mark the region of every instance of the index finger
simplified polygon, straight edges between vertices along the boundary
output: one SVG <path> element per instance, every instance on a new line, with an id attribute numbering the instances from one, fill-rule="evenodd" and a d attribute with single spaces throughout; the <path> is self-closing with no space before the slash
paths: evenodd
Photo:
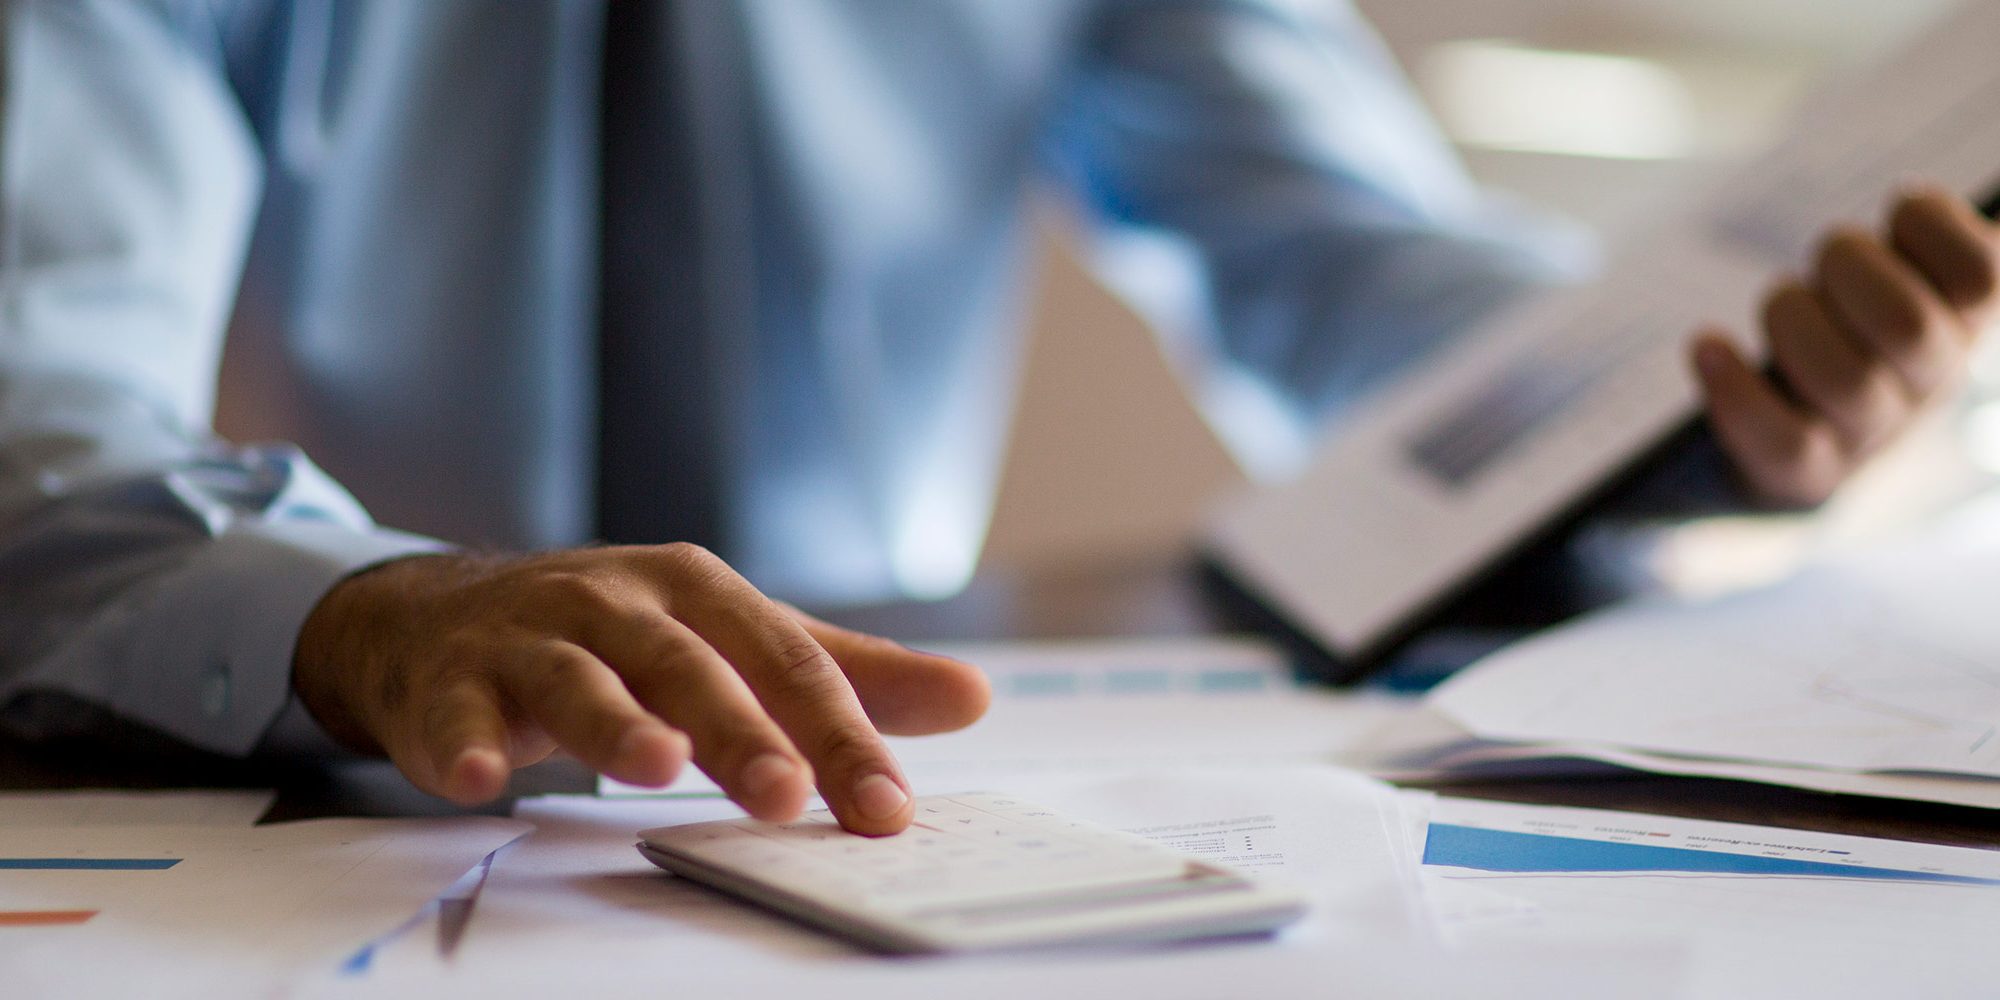
<path id="1" fill-rule="evenodd" d="M 839 665 L 798 621 L 713 555 L 693 546 L 669 546 L 662 550 L 669 613 L 706 641 L 738 671 L 764 708 L 813 766 L 822 796 L 843 826 L 855 832 L 880 835 L 898 832 L 908 825 L 913 811 L 906 782 L 891 752 L 875 729 Z"/>

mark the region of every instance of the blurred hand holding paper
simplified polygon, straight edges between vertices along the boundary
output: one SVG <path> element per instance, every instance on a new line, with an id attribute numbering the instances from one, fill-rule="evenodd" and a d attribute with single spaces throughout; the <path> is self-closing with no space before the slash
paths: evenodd
<path id="1" fill-rule="evenodd" d="M 1562 520 L 1687 427 L 1702 405 L 1688 370 L 1687 337 L 1716 324 L 1741 336 L 1760 328 L 1757 304 L 1774 279 L 1813 260 L 1820 233 L 1833 222 L 1876 220 L 1896 191 L 1917 177 L 1985 203 L 2000 172 L 2000 131 L 1990 127 L 2000 96 L 2000 5 L 1968 1 L 1865 72 L 1841 77 L 1805 103 L 1783 141 L 1698 198 L 1664 207 L 1653 227 L 1613 251 L 1604 273 L 1591 282 L 1522 298 L 1355 408 L 1324 440 L 1309 468 L 1292 480 L 1252 490 L 1219 513 L 1208 545 L 1231 575 L 1334 655 L 1337 674 L 1357 675 L 1505 554 Z"/>

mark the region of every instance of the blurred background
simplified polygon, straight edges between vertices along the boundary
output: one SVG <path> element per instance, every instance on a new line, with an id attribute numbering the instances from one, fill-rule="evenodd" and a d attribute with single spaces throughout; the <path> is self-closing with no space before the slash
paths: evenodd
<path id="1" fill-rule="evenodd" d="M 1674 204 L 1677 196 L 1757 152 L 1780 135 L 1797 100 L 1819 81 L 1892 47 L 1952 4 L 1945 0 L 1359 0 L 1478 179 L 1586 222 L 1613 241 Z M 1048 573 L 1159 558 L 1179 552 L 1217 499 L 1242 481 L 1242 473 L 1195 414 L 1144 324 L 1081 268 L 1062 221 L 1050 210 L 1044 230 L 1051 249 L 1039 278 L 1029 365 L 985 566 Z M 1660 536 L 1647 557 L 1681 589 L 1702 590 L 1747 583 L 1781 571 L 1806 551 L 1888 530 L 1978 487 L 2000 469 L 2000 407 L 1986 401 L 2000 375 L 1989 361 L 1971 399 L 1886 456 L 1818 519 L 1719 519 Z"/>

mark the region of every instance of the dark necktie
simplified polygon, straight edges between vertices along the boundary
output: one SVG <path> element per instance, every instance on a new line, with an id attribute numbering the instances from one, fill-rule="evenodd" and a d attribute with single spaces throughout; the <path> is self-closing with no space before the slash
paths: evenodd
<path id="1" fill-rule="evenodd" d="M 675 38 L 676 8 L 663 0 L 608 0 L 602 85 L 599 410 L 597 530 L 602 540 L 618 543 L 689 541 L 717 548 L 724 542 L 718 480 L 721 470 L 704 331 L 694 136 Z"/>

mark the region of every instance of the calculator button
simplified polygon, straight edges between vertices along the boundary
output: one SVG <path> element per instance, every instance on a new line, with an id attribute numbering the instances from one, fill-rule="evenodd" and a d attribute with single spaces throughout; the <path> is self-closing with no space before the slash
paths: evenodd
<path id="1" fill-rule="evenodd" d="M 846 832 L 823 810 L 788 824 L 770 824 L 742 818 L 645 832 L 649 842 L 805 897 L 832 903 L 862 903 L 899 912 L 1174 876 L 1185 872 L 1189 860 L 1175 851 L 1133 835 L 1065 818 L 1045 808 L 1004 796 L 970 795 L 919 798 L 912 827 L 896 836 L 869 838 Z"/>

